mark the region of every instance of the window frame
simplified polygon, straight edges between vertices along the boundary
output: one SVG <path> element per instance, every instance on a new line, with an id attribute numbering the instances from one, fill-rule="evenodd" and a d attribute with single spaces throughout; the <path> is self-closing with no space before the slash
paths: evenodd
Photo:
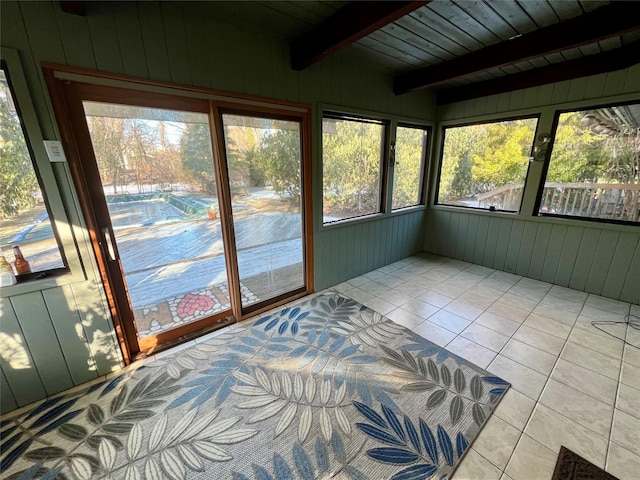
<path id="1" fill-rule="evenodd" d="M 406 116 L 390 114 L 323 103 L 318 102 L 314 117 L 317 127 L 313 130 L 320 133 L 314 137 L 314 147 L 319 161 L 314 163 L 315 188 L 314 199 L 314 205 L 320 205 L 320 213 L 316 215 L 315 226 L 320 231 L 379 220 L 393 216 L 406 214 L 428 208 L 430 185 L 431 161 L 433 153 L 435 129 L 435 122 Z M 381 159 L 380 208 L 379 212 L 325 223 L 323 211 L 324 205 L 323 185 L 324 176 L 322 124 L 326 114 L 336 115 L 340 118 L 362 119 L 385 123 L 385 141 L 383 147 L 383 155 Z M 398 125 L 424 129 L 428 131 L 428 140 L 422 164 L 421 176 L 420 203 L 415 205 L 393 210 L 392 205 L 393 174 L 394 170 L 390 163 L 390 153 L 391 143 L 395 142 Z"/>
<path id="2" fill-rule="evenodd" d="M 388 178 L 392 123 L 388 117 L 357 113 L 328 108 L 321 111 L 319 143 L 320 143 L 320 152 L 321 184 L 320 182 L 321 210 L 320 221 L 323 227 L 330 227 L 350 222 L 355 222 L 379 217 L 387 213 L 387 206 Z M 383 131 L 379 163 L 378 196 L 378 211 L 367 214 L 344 218 L 329 222 L 324 222 L 324 142 L 323 123 L 326 118 L 339 120 L 359 122 L 380 125 L 383 127 Z"/>
<path id="3" fill-rule="evenodd" d="M 25 276 L 18 284 L 1 288 L 0 298 L 36 291 L 86 280 L 86 276 L 77 250 L 71 222 L 65 209 L 55 172 L 44 146 L 44 140 L 36 112 L 30 94 L 18 52 L 12 48 L 1 47 L 0 52 L 0 62 L 6 74 L 32 164 L 42 195 L 57 245 L 64 267 L 34 272 Z M 66 175 L 67 166 L 65 162 L 59 164 L 60 176 Z"/>
<path id="4" fill-rule="evenodd" d="M 637 227 L 640 226 L 640 222 L 573 215 L 559 214 L 540 212 L 542 199 L 553 152 L 555 145 L 556 135 L 559 124 L 560 116 L 565 113 L 569 113 L 574 112 L 634 104 L 640 105 L 640 98 L 621 101 L 612 101 L 603 103 L 589 104 L 582 105 L 569 108 L 555 109 L 552 126 L 549 136 L 549 140 L 539 183 L 537 188 L 535 201 L 532 216 L 534 218 L 551 218 L 592 222 L 617 225 L 624 225 Z"/>
<path id="5" fill-rule="evenodd" d="M 536 146 L 538 133 L 540 129 L 541 111 L 532 111 L 534 112 L 515 115 L 501 116 L 492 116 L 465 122 L 453 121 L 447 121 L 439 123 L 438 131 L 439 135 L 436 167 L 434 174 L 434 182 L 432 190 L 433 194 L 431 204 L 432 207 L 438 208 L 468 210 L 476 212 L 489 212 L 492 214 L 518 216 L 522 215 L 526 189 L 530 182 L 532 160 Z M 503 210 L 492 207 L 486 208 L 439 203 L 438 200 L 440 189 L 442 168 L 444 152 L 444 146 L 446 138 L 446 129 L 453 128 L 521 120 L 527 119 L 536 119 L 536 126 L 534 130 L 534 135 L 532 140 L 527 171 L 523 180 L 523 190 L 518 210 Z"/>
<path id="6" fill-rule="evenodd" d="M 431 152 L 433 141 L 433 127 L 430 125 L 416 123 L 402 120 L 398 120 L 393 127 L 393 146 L 394 154 L 393 165 L 391 165 L 389 182 L 390 186 L 389 191 L 389 211 L 393 214 L 406 211 L 410 209 L 414 209 L 425 205 L 427 201 L 428 179 L 430 164 Z M 423 148 L 419 175 L 418 202 L 415 204 L 405 206 L 393 209 L 393 200 L 397 146 L 397 132 L 399 127 L 406 128 L 421 129 L 427 133 L 427 141 Z"/>

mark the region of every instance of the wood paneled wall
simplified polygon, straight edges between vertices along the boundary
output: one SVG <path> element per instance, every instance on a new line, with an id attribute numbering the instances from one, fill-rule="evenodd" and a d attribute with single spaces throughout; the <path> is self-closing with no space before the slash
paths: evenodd
<path id="1" fill-rule="evenodd" d="M 116 343 L 110 318 L 105 307 L 103 296 L 99 294 L 100 285 L 84 282 L 22 294 L 0 299 L 0 315 L 2 319 L 0 335 L 0 364 L 2 372 L 2 403 L 3 413 L 107 374 L 122 366 L 122 359 Z"/>
<path id="2" fill-rule="evenodd" d="M 531 216 L 523 212 L 519 215 L 492 213 L 436 206 L 428 210 L 424 249 L 428 251 L 580 290 L 633 303 L 640 303 L 640 227 L 615 225 L 589 221 L 566 220 Z M 556 110 L 603 104 L 618 101 L 622 98 L 640 100 L 640 64 L 627 69 L 453 104 L 438 108 L 438 122 L 453 121 L 462 123 L 488 117 L 510 116 L 538 111 L 545 115 L 548 125 Z M 435 156 L 432 171 L 436 173 L 439 159 Z"/>
<path id="3" fill-rule="evenodd" d="M 421 251 L 423 243 L 423 233 L 425 229 L 426 210 L 421 209 L 414 211 L 394 214 L 390 219 L 369 221 L 346 226 L 335 226 L 318 233 L 315 240 L 316 276 L 320 283 L 316 289 L 321 289 L 347 280 Z"/>
<path id="4" fill-rule="evenodd" d="M 596 227 L 589 223 L 567 222 L 560 220 L 525 220 L 495 215 L 431 209 L 427 223 L 425 250 L 442 255 L 504 271 L 632 303 L 640 303 L 640 230 Z"/>
<path id="5" fill-rule="evenodd" d="M 182 9 L 177 2 L 86 2 L 87 15 L 83 17 L 62 13 L 58 2 L 24 2 L 2 1 L 1 45 L 18 50 L 44 139 L 60 139 L 40 67 L 43 61 L 145 78 L 311 104 L 315 107 L 321 103 L 434 121 L 436 109 L 432 92 L 423 92 L 397 97 L 392 94 L 392 79 L 338 53 L 301 72 L 290 70 L 288 44 L 267 35 L 225 23 L 221 20 Z M 110 319 L 102 300 L 99 309 L 95 299 L 102 298 L 89 245 L 79 236 L 78 245 L 90 281 L 84 283 L 2 299 L 2 336 L 14 342 L 29 368 L 23 368 L 2 357 L 2 413 L 100 375 L 120 364 Z M 315 230 L 315 283 L 318 290 L 421 250 L 423 239 L 425 210 L 388 215 L 369 222 L 348 224 L 327 229 L 321 229 L 321 204 L 314 204 Z M 69 211 L 79 211 L 66 165 L 54 165 L 58 185 L 47 185 L 45 189 L 59 189 Z M 321 191 L 319 143 L 314 143 L 314 199 Z M 313 132 L 321 130 L 315 115 Z M 111 345 L 107 354 L 98 345 Z"/>

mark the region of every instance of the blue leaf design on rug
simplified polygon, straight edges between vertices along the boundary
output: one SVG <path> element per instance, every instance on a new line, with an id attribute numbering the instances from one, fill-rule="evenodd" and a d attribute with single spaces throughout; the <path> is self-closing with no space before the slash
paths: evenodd
<path id="1" fill-rule="evenodd" d="M 316 479 L 340 475 L 355 480 L 444 478 L 451 474 L 510 384 L 475 366 L 349 298 L 330 292 L 286 306 L 253 321 L 244 322 L 202 343 L 70 393 L 58 395 L 21 414 L 0 422 L 0 468 L 11 478 L 51 478 L 86 479 L 107 477 L 126 478 L 232 478 L 238 480 Z"/>

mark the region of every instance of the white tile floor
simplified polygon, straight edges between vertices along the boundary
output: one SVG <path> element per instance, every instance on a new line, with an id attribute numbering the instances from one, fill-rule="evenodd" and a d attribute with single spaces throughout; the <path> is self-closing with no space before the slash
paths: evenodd
<path id="1" fill-rule="evenodd" d="M 623 321 L 626 314 L 640 315 L 640 306 L 633 305 L 443 257 L 421 253 L 338 285 L 334 289 L 372 308 L 430 340 L 509 381 L 513 384 L 456 472 L 454 479 L 513 480 L 551 479 L 560 445 L 564 445 L 621 479 L 640 479 L 640 350 L 597 330 L 590 324 L 594 320 Z M 610 333 L 640 347 L 640 332 L 624 325 L 605 326 Z"/>
<path id="2" fill-rule="evenodd" d="M 461 463 L 454 476 L 454 480 L 549 480 L 560 448 L 562 444 L 623 480 L 640 478 L 640 350 L 595 329 L 590 323 L 594 320 L 623 321 L 628 312 L 640 316 L 640 307 L 472 264 L 428 254 L 419 254 L 332 287 L 342 294 L 368 306 L 439 345 L 511 382 L 511 387 Z M 232 325 L 130 365 L 128 369 L 156 360 L 232 329 Z M 606 327 L 609 332 L 640 348 L 640 332 L 624 325 Z M 12 416 L 35 405 L 30 405 L 8 415 Z M 121 374 L 121 370 L 105 377 Z"/>

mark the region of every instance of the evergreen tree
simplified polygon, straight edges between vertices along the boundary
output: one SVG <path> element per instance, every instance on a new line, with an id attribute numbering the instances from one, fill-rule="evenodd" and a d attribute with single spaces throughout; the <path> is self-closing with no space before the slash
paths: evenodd
<path id="1" fill-rule="evenodd" d="M 272 183 L 275 192 L 288 197 L 293 204 L 299 204 L 301 193 L 301 179 L 300 175 L 301 167 L 300 137 L 298 130 L 286 130 L 280 129 L 264 137 L 256 155 L 256 168 L 262 171 L 266 179 Z"/>
<path id="2" fill-rule="evenodd" d="M 188 123 L 181 138 L 180 151 L 183 168 L 198 183 L 205 192 L 215 195 L 217 195 L 213 157 L 211 146 L 210 134 L 208 125 L 203 123 Z"/>
<path id="3" fill-rule="evenodd" d="M 10 110 L 6 98 L 0 98 L 0 219 L 16 215 L 25 209 L 35 206 L 36 200 L 34 195 L 39 188 L 29 152 L 23 134 L 17 115 Z"/>

